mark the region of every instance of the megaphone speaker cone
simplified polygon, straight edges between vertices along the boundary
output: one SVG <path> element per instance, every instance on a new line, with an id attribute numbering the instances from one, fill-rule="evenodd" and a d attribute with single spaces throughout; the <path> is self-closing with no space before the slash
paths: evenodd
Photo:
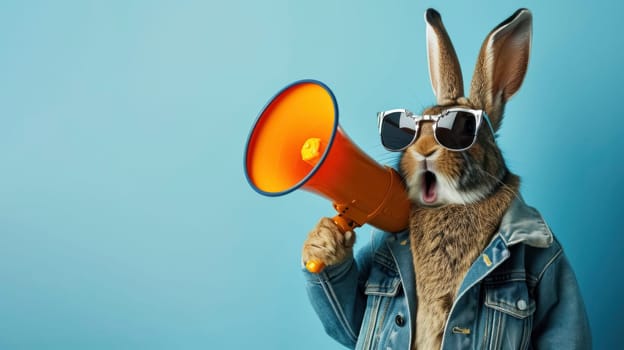
<path id="1" fill-rule="evenodd" d="M 410 204 L 400 176 L 392 168 L 380 166 L 353 143 L 339 126 L 336 100 L 329 88 L 318 81 L 305 80 L 291 84 L 277 94 L 262 111 L 251 132 L 246 148 L 245 171 L 250 185 L 259 193 L 269 196 L 283 195 L 300 187 L 332 200 L 338 215 L 334 220 L 343 232 L 367 223 L 389 232 L 399 232 L 407 227 Z"/>
<path id="2" fill-rule="evenodd" d="M 247 177 L 252 187 L 261 194 L 271 196 L 284 195 L 302 186 L 314 175 L 323 162 L 333 142 L 334 135 L 338 125 L 338 114 L 334 97 L 330 90 L 320 82 L 306 80 L 294 83 L 279 92 L 266 106 L 258 118 L 249 138 L 246 157 L 246 169 Z M 310 139 L 316 139 L 318 155 L 314 165 L 302 160 L 302 149 Z"/>

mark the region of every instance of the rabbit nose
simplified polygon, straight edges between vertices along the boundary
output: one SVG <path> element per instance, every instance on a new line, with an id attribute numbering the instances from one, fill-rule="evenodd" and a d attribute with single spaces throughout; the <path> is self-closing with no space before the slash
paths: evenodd
<path id="1" fill-rule="evenodd" d="M 428 135 L 420 138 L 416 142 L 415 147 L 415 151 L 419 154 L 424 157 L 430 157 L 436 152 L 439 147 L 436 142 L 432 135 Z"/>
<path id="2" fill-rule="evenodd" d="M 421 154 L 426 158 L 432 156 L 437 150 L 437 146 L 436 148 L 433 148 L 429 150 L 425 153 Z"/>

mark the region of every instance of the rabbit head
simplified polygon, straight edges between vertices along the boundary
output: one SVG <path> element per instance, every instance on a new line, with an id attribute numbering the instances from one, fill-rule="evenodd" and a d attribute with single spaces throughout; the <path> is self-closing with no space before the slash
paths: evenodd
<path id="1" fill-rule="evenodd" d="M 416 140 L 401 155 L 400 165 L 412 201 L 423 206 L 439 206 L 449 204 L 467 204 L 476 202 L 489 196 L 501 186 L 509 173 L 494 135 L 501 125 L 505 104 L 512 95 L 517 92 L 524 78 L 527 68 L 531 42 L 532 16 L 528 9 L 520 9 L 490 32 L 482 45 L 477 61 L 468 97 L 464 97 L 463 81 L 458 58 L 438 12 L 430 8 L 425 14 L 429 70 L 432 87 L 438 104 L 425 109 L 421 114 L 436 115 L 450 108 L 459 107 L 485 111 L 491 126 L 484 120 L 478 131 L 475 143 L 464 151 L 452 151 L 438 144 L 433 133 L 433 121 L 420 120 Z"/>

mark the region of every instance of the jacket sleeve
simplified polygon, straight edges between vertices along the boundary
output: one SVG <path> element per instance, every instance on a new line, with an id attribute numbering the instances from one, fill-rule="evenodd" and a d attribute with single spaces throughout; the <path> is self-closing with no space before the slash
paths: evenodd
<path id="1" fill-rule="evenodd" d="M 374 246 L 373 239 L 371 242 L 359 250 L 355 259 L 351 258 L 339 264 L 327 267 L 318 274 L 313 274 L 304 269 L 303 270 L 306 281 L 306 288 L 309 299 L 315 311 L 322 323 L 327 334 L 348 348 L 354 348 L 356 343 L 366 306 L 366 297 L 363 291 L 369 273 Z"/>
<path id="2" fill-rule="evenodd" d="M 532 339 L 533 349 L 591 349 L 591 333 L 588 318 L 578 284 L 573 271 L 567 259 L 561 250 L 546 267 L 540 277 L 535 292 L 537 307 L 534 319 Z"/>

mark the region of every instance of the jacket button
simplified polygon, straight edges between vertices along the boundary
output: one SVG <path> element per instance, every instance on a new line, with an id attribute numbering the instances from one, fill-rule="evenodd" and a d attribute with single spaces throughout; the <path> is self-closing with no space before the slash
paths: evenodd
<path id="1" fill-rule="evenodd" d="M 526 310 L 528 306 L 525 300 L 521 299 L 517 301 L 517 308 L 522 311 Z"/>
<path id="2" fill-rule="evenodd" d="M 397 326 L 402 327 L 405 325 L 405 320 L 403 316 L 399 314 L 395 318 L 395 322 Z"/>

